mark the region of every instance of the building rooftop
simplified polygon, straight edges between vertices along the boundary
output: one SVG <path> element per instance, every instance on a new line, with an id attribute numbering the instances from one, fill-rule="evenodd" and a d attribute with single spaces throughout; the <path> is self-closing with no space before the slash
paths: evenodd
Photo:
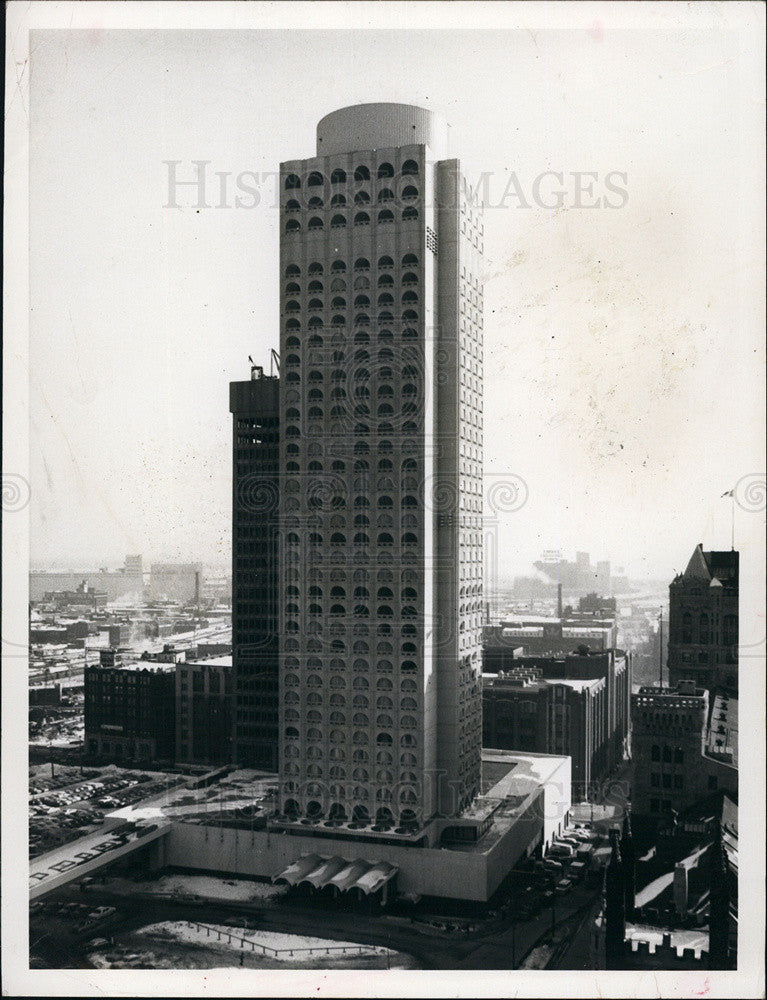
<path id="1" fill-rule="evenodd" d="M 227 655 L 213 656 L 206 658 L 190 660 L 185 661 L 180 665 L 189 667 L 200 666 L 231 667 L 233 662 L 231 653 Z"/>
<path id="2" fill-rule="evenodd" d="M 726 587 L 738 587 L 739 555 L 738 551 L 712 551 L 704 552 L 699 542 L 693 553 L 684 572 L 675 578 L 674 583 L 691 583 L 698 582 L 710 584 L 714 579 Z"/>
<path id="3" fill-rule="evenodd" d="M 513 691 L 520 690 L 527 692 L 537 691 L 557 685 L 564 685 L 578 693 L 590 689 L 597 690 L 605 681 L 600 677 L 595 678 L 577 679 L 555 677 L 531 676 L 531 672 L 519 667 L 520 672 L 501 672 L 497 674 L 483 673 L 483 689 L 493 689 Z"/>

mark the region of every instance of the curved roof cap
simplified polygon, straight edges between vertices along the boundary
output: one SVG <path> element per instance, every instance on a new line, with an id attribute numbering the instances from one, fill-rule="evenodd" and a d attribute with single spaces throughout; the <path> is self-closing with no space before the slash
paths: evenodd
<path id="1" fill-rule="evenodd" d="M 317 125 L 317 155 L 329 155 L 417 144 L 428 145 L 438 160 L 445 158 L 448 153 L 449 126 L 442 117 L 417 106 L 393 103 L 370 103 L 345 107 L 326 115 Z"/>

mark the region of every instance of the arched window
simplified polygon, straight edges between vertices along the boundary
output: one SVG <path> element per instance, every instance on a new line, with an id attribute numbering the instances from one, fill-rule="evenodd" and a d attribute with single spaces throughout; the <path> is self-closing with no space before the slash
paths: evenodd
<path id="1" fill-rule="evenodd" d="M 413 207 L 408 207 L 403 210 L 402 215 L 403 221 L 412 221 L 418 219 L 418 210 Z"/>
<path id="2" fill-rule="evenodd" d="M 293 174 L 288 174 L 285 180 L 285 190 L 296 189 L 301 189 L 301 180 L 297 175 Z"/>
<path id="3" fill-rule="evenodd" d="M 343 215 L 337 214 L 332 217 L 331 222 L 331 228 L 346 228 L 346 219 Z"/>
<path id="4" fill-rule="evenodd" d="M 402 164 L 402 174 L 405 175 L 417 176 L 419 172 L 418 165 L 415 160 L 409 159 Z"/>
<path id="5" fill-rule="evenodd" d="M 324 180 L 322 174 L 314 170 L 309 176 L 307 182 L 307 187 L 316 186 L 323 186 Z"/>
<path id="6" fill-rule="evenodd" d="M 315 231 L 322 230 L 324 227 L 323 220 L 318 216 L 314 216 L 309 220 L 308 227 L 309 231 Z"/>
<path id="7" fill-rule="evenodd" d="M 394 169 L 391 163 L 384 162 L 379 165 L 377 173 L 378 179 L 389 178 L 394 176 Z"/>
<path id="8" fill-rule="evenodd" d="M 355 261 L 354 268 L 355 271 L 368 271 L 370 268 L 370 261 L 365 258 L 359 258 Z"/>
<path id="9" fill-rule="evenodd" d="M 379 192 L 377 200 L 379 204 L 390 202 L 394 200 L 394 192 L 387 188 L 384 188 Z"/>
<path id="10" fill-rule="evenodd" d="M 368 205 L 371 201 L 369 193 L 365 191 L 359 191 L 355 196 L 354 201 L 356 205 Z"/>
<path id="11" fill-rule="evenodd" d="M 291 234 L 299 232 L 301 228 L 300 222 L 296 219 L 291 219 L 286 223 L 285 230 L 286 234 Z"/>
<path id="12" fill-rule="evenodd" d="M 344 170 L 339 168 L 337 168 L 331 172 L 331 184 L 337 184 L 346 182 L 347 176 Z"/>
<path id="13" fill-rule="evenodd" d="M 370 224 L 370 218 L 368 214 L 364 212 L 358 212 L 354 217 L 354 226 L 365 226 Z"/>
<path id="14" fill-rule="evenodd" d="M 418 256 L 412 253 L 408 253 L 403 256 L 402 261 L 402 265 L 405 267 L 410 267 L 418 265 Z"/>
<path id="15" fill-rule="evenodd" d="M 393 213 L 389 210 L 383 210 L 378 213 L 377 220 L 379 224 L 389 224 L 394 222 L 394 217 Z"/>
<path id="16" fill-rule="evenodd" d="M 356 169 L 354 173 L 354 179 L 357 181 L 364 181 L 370 179 L 370 172 L 368 168 L 363 165 L 359 165 Z"/>
<path id="17" fill-rule="evenodd" d="M 331 272 L 336 273 L 346 273 L 346 265 L 344 261 L 340 260 L 335 260 L 331 267 Z"/>
<path id="18" fill-rule="evenodd" d="M 318 262 L 314 262 L 309 265 L 308 272 L 309 275 L 324 275 L 324 269 L 322 264 Z"/>
<path id="19" fill-rule="evenodd" d="M 308 208 L 316 210 L 324 207 L 324 203 L 321 197 L 315 197 L 310 198 L 308 204 Z"/>

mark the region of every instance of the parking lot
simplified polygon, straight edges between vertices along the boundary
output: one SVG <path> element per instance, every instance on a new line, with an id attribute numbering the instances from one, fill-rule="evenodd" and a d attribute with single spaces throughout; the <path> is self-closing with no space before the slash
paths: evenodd
<path id="1" fill-rule="evenodd" d="M 30 795 L 29 804 L 30 824 L 29 857 L 33 858 L 96 830 L 101 826 L 107 813 L 174 788 L 187 781 L 186 777 L 155 772 L 151 773 L 127 770 L 115 767 L 81 769 L 73 767 L 59 767 L 50 774 L 48 767 L 38 767 L 31 770 L 29 786 Z"/>

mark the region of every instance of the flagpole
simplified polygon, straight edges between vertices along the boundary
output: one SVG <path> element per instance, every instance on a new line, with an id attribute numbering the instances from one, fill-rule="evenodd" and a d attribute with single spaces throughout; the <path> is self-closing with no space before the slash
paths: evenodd
<path id="1" fill-rule="evenodd" d="M 729 497 L 731 500 L 731 550 L 735 552 L 734 538 L 735 516 L 735 496 L 736 488 L 722 494 L 722 498 Z"/>

